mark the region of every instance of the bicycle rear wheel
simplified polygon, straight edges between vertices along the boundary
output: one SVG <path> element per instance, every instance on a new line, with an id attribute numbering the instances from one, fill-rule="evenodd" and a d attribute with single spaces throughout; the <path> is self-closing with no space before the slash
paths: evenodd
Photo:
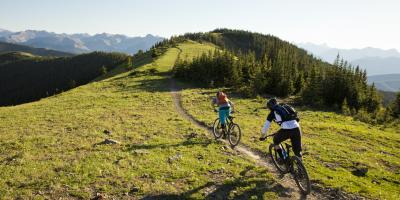
<path id="1" fill-rule="evenodd" d="M 309 194 L 311 190 L 311 185 L 308 174 L 300 158 L 296 156 L 294 156 L 291 158 L 292 162 L 292 173 L 296 183 L 300 189 L 303 194 Z"/>
<path id="2" fill-rule="evenodd" d="M 222 130 L 220 122 L 218 117 L 214 122 L 213 127 L 213 134 L 215 138 L 216 139 L 217 139 L 221 138 L 223 134 L 223 130 Z"/>
<path id="3" fill-rule="evenodd" d="M 284 163 L 278 163 L 278 159 L 280 158 L 278 153 L 275 148 L 275 146 L 274 144 L 270 144 L 269 149 L 269 151 L 270 157 L 273 163 L 276 167 L 281 173 L 286 173 L 288 172 L 288 168 L 286 164 Z"/>
<path id="4" fill-rule="evenodd" d="M 241 130 L 239 125 L 237 124 L 232 124 L 232 125 L 229 130 L 228 133 L 228 137 L 229 143 L 233 146 L 237 146 L 239 144 L 241 137 Z"/>

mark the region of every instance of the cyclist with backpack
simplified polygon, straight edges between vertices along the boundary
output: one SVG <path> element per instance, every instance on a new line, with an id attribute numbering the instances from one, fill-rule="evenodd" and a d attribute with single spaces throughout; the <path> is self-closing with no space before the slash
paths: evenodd
<path id="1" fill-rule="evenodd" d="M 299 119 L 296 112 L 293 107 L 285 104 L 278 104 L 278 103 L 275 97 L 267 101 L 267 107 L 270 111 L 270 112 L 262 129 L 262 134 L 259 141 L 264 141 L 266 138 L 268 130 L 272 121 L 274 121 L 279 124 L 281 128 L 276 134 L 273 138 L 273 142 L 281 160 L 278 160 L 280 163 L 284 161 L 286 156 L 283 153 L 280 143 L 290 138 L 293 149 L 294 154 L 300 158 L 302 157 L 301 150 L 302 152 L 301 137 L 302 133 L 301 132 L 299 122 L 298 124 Z"/>
<path id="2" fill-rule="evenodd" d="M 216 93 L 216 97 L 212 98 L 212 99 L 211 103 L 213 108 L 216 104 L 219 108 L 218 110 L 219 116 L 219 120 L 221 124 L 221 127 L 225 137 L 226 129 L 226 121 L 227 119 L 234 110 L 234 105 L 232 101 L 230 101 L 225 93 L 221 91 L 219 91 Z"/>

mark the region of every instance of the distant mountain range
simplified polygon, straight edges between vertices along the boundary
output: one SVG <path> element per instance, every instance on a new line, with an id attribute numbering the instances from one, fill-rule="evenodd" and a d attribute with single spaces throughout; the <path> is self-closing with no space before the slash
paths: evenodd
<path id="1" fill-rule="evenodd" d="M 140 50 L 147 50 L 156 43 L 163 40 L 164 38 L 149 34 L 144 37 L 130 37 L 118 34 L 108 34 L 106 33 L 93 35 L 85 34 L 60 34 L 44 31 L 29 30 L 18 32 L 14 32 L 3 29 L 0 29 L 0 41 L 17 44 L 26 45 L 38 48 L 44 48 L 67 52 L 74 53 L 74 54 L 85 53 L 94 51 L 115 52 L 122 52 L 130 54 L 133 54 Z"/>
<path id="2" fill-rule="evenodd" d="M 362 68 L 367 70 L 368 75 L 388 74 L 395 73 L 400 73 L 400 53 L 395 49 L 384 50 L 382 49 L 369 47 L 361 49 L 344 49 L 332 48 L 325 44 L 318 45 L 311 43 L 299 43 L 298 46 L 305 49 L 311 53 L 315 56 L 320 58 L 325 61 L 332 63 L 338 54 L 344 59 L 348 61 L 355 66 L 358 65 Z"/>
<path id="3" fill-rule="evenodd" d="M 375 83 L 375 86 L 380 90 L 387 91 L 396 92 L 400 91 L 400 74 L 387 74 L 383 75 L 380 75 L 368 76 L 368 83 L 370 84 Z"/>

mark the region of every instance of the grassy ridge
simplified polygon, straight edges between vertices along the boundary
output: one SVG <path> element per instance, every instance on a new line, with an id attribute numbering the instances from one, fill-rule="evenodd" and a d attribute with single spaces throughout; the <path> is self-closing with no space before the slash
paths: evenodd
<path id="1" fill-rule="evenodd" d="M 74 56 L 73 55 L 75 54 L 59 51 L 43 48 L 36 48 L 28 46 L 10 43 L 2 42 L 0 42 L 0 53 L 17 52 L 24 52 L 29 53 L 40 56 L 62 57 Z"/>
<path id="2" fill-rule="evenodd" d="M 305 163 L 314 181 L 332 187 L 374 198 L 387 199 L 399 199 L 400 190 L 399 186 L 400 182 L 400 133 L 397 128 L 391 128 L 374 126 L 354 120 L 351 118 L 330 112 L 312 111 L 303 107 L 300 111 L 305 157 Z M 244 134 L 243 143 L 257 150 L 267 152 L 267 148 L 271 139 L 267 142 L 259 142 L 260 130 L 268 113 L 264 106 L 266 100 L 262 98 L 254 99 L 249 99 L 238 97 L 231 98 L 235 102 L 238 112 L 236 122 L 240 124 Z M 218 91 L 214 89 L 187 89 L 182 92 L 183 105 L 188 112 L 199 120 L 211 126 L 216 115 L 210 107 L 210 99 Z M 368 168 L 368 175 L 360 177 L 353 175 L 354 170 Z M 196 50 L 192 48 L 182 48 L 183 52 Z M 273 125 L 270 131 L 278 130 L 279 126 Z"/>
<path id="3" fill-rule="evenodd" d="M 0 114 L 0 185 L 0 198 L 48 198 L 55 199 L 60 197 L 84 199 L 90 198 L 99 193 L 105 196 L 125 199 L 142 197 L 177 198 L 189 197 L 199 199 L 226 196 L 246 199 L 253 196 L 270 199 L 280 196 L 286 190 L 275 183 L 271 175 L 263 169 L 255 166 L 245 158 L 240 156 L 234 151 L 206 137 L 206 133 L 178 115 L 174 108 L 168 85 L 168 77 L 162 73 L 170 70 L 179 52 L 178 48 L 171 48 L 164 55 L 152 62 L 138 67 L 136 71 L 141 71 L 146 73 L 127 72 L 105 80 L 88 84 L 58 95 L 35 102 L 13 107 L 0 107 Z M 121 144 L 105 145 L 98 144 L 107 138 L 117 140 Z"/>
<path id="4" fill-rule="evenodd" d="M 354 120 L 350 117 L 342 116 L 334 113 L 304 110 L 300 110 L 301 122 L 303 134 L 303 142 L 305 154 L 305 163 L 313 180 L 327 186 L 343 189 L 346 191 L 363 195 L 375 198 L 390 199 L 399 199 L 400 190 L 398 186 L 400 182 L 400 159 L 399 155 L 400 141 L 400 137 L 399 132 L 392 129 L 382 129 L 365 124 Z M 242 142 L 254 149 L 266 152 L 271 139 L 267 142 L 258 142 L 261 128 L 268 113 L 263 107 L 265 100 L 261 98 L 259 99 L 248 99 L 237 97 L 231 98 L 235 102 L 238 112 L 236 122 L 240 124 L 244 134 Z M 215 114 L 210 107 L 209 99 L 215 94 L 217 90 L 203 89 L 188 89 L 183 92 L 183 104 L 189 113 L 212 127 L 213 118 L 216 118 Z M 366 168 L 369 170 L 366 177 L 357 177 L 351 173 L 357 169 Z M 271 127 L 271 131 L 276 131 L 279 127 L 275 125 Z"/>
<path id="5" fill-rule="evenodd" d="M 220 143 L 208 138 L 206 133 L 178 115 L 173 106 L 172 98 L 169 92 L 168 74 L 178 55 L 189 58 L 215 48 L 211 45 L 186 42 L 168 50 L 165 54 L 153 61 L 144 58 L 136 61 L 136 70 L 97 82 L 92 83 L 40 101 L 13 107 L 0 107 L 0 114 L 0 195 L 1 199 L 18 197 L 27 198 L 52 198 L 65 197 L 87 199 L 99 193 L 108 197 L 123 198 L 139 198 L 143 197 L 213 199 L 224 197 L 245 199 L 252 198 L 269 199 L 284 196 L 287 189 L 278 185 L 269 173 Z M 333 187 L 374 198 L 398 199 L 400 175 L 399 134 L 397 130 L 371 126 L 334 113 L 300 110 L 304 135 L 305 162 L 314 181 Z M 244 132 L 243 143 L 255 149 L 266 152 L 268 142 L 258 142 L 259 131 L 268 112 L 263 108 L 264 99 L 248 99 L 233 96 L 232 100 L 237 104 L 237 120 Z M 185 89 L 182 94 L 184 100 L 183 105 L 196 118 L 210 125 L 216 116 L 210 107 L 209 99 L 217 91 L 210 89 Z M 355 177 L 351 172 L 355 166 L 366 166 L 369 170 L 366 177 Z M 97 145 L 107 138 L 115 139 L 121 143 L 114 145 Z M 111 135 L 105 134 L 104 130 L 111 131 Z M 278 127 L 274 125 L 272 129 L 276 131 Z"/>

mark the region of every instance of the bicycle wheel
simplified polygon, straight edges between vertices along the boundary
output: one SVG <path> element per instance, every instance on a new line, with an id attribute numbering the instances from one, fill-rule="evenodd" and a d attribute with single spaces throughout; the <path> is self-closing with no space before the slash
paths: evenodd
<path id="1" fill-rule="evenodd" d="M 216 140 L 217 139 L 218 139 L 222 137 L 223 133 L 219 119 L 218 117 L 214 122 L 213 127 L 213 134 Z"/>
<path id="2" fill-rule="evenodd" d="M 286 173 L 288 172 L 288 168 L 286 164 L 284 163 L 278 163 L 278 158 L 280 158 L 278 153 L 275 149 L 275 145 L 274 144 L 270 144 L 269 149 L 269 151 L 270 157 L 273 163 L 276 167 L 281 173 Z"/>
<path id="3" fill-rule="evenodd" d="M 308 174 L 300 158 L 296 156 L 294 156 L 291 158 L 292 164 L 292 173 L 296 183 L 300 189 L 303 194 L 309 194 L 311 190 L 311 185 Z"/>
<path id="4" fill-rule="evenodd" d="M 233 146 L 235 146 L 239 144 L 241 137 L 241 130 L 239 125 L 237 124 L 232 124 L 232 126 L 230 126 L 230 128 L 228 132 L 228 137 L 229 143 Z"/>

